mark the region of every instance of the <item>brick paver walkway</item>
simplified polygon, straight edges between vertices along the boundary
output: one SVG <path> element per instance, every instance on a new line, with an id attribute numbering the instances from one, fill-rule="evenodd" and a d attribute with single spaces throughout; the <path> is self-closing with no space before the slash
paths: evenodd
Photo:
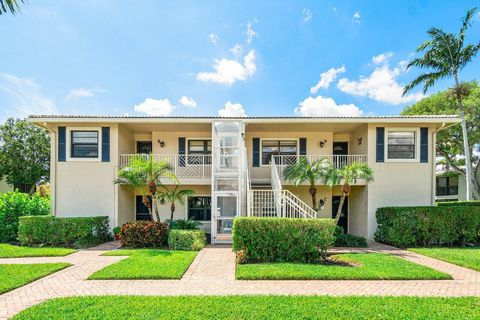
<path id="1" fill-rule="evenodd" d="M 394 281 L 390 280 L 382 281 L 352 280 L 343 281 L 323 280 L 295 281 L 235 281 L 235 257 L 228 246 L 209 246 L 200 252 L 181 280 L 85 280 L 90 274 L 126 257 L 100 256 L 104 251 L 116 248 L 118 243 L 112 242 L 89 250 L 83 250 L 65 257 L 0 259 L 0 264 L 26 263 L 67 262 L 73 266 L 14 290 L 0 296 L 0 319 L 7 319 L 22 310 L 45 300 L 57 297 L 87 295 L 236 295 L 242 294 L 325 295 L 390 295 L 429 296 L 480 296 L 480 272 L 475 271 L 406 251 L 379 244 L 372 244 L 368 249 L 345 249 L 336 251 L 383 252 L 389 253 L 419 264 L 428 266 L 451 275 L 455 280 Z"/>

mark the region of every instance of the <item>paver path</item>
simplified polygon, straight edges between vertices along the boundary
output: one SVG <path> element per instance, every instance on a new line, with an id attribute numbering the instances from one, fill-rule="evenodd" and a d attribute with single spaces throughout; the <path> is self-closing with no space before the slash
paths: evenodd
<path id="1" fill-rule="evenodd" d="M 119 246 L 115 241 L 87 250 L 83 250 L 65 257 L 0 259 L 0 264 L 21 263 L 67 262 L 73 264 L 73 266 L 14 290 L 0 296 L 0 319 L 6 319 L 24 309 L 48 299 L 56 297 L 86 295 L 223 295 L 256 294 L 340 295 L 391 295 L 430 296 L 480 296 L 480 272 L 478 272 L 414 253 L 375 243 L 366 249 L 339 249 L 335 251 L 355 252 L 385 252 L 450 274 L 455 280 L 391 281 L 352 280 L 266 281 L 235 281 L 235 257 L 230 248 L 226 246 L 209 246 L 200 252 L 181 280 L 84 280 L 96 271 L 125 258 L 116 256 L 100 256 L 104 251 L 113 249 Z"/>

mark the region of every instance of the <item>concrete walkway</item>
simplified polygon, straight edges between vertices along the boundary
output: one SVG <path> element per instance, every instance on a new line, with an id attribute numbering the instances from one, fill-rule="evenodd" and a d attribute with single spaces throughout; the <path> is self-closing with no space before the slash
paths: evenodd
<path id="1" fill-rule="evenodd" d="M 127 257 L 101 256 L 102 252 L 119 247 L 117 242 L 112 242 L 87 250 L 83 250 L 65 257 L 0 259 L 0 264 L 66 262 L 71 263 L 72 266 L 0 296 L 0 319 L 7 319 L 22 310 L 46 300 L 57 297 L 93 295 L 240 295 L 244 294 L 311 295 L 366 295 L 449 296 L 480 296 L 480 272 L 475 271 L 413 253 L 380 244 L 374 244 L 366 249 L 340 249 L 335 251 L 350 252 L 383 252 L 396 255 L 402 258 L 452 275 L 454 280 L 395 281 L 391 280 L 356 280 L 262 281 L 235 281 L 235 257 L 230 248 L 226 246 L 209 246 L 200 252 L 181 280 L 84 280 L 92 273 Z"/>

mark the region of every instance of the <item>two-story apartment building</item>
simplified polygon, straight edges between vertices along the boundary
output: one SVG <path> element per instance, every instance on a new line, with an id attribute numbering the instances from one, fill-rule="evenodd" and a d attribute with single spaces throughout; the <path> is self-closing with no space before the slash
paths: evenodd
<path id="1" fill-rule="evenodd" d="M 435 132 L 460 121 L 454 116 L 333 117 L 256 117 L 234 118 L 206 117 L 134 117 L 41 115 L 31 116 L 28 120 L 51 131 L 51 197 L 53 214 L 59 216 L 109 216 L 112 226 L 150 217 L 139 196 L 124 186 L 113 184 L 119 169 L 127 165 L 132 158 L 151 154 L 155 159 L 168 161 L 183 187 L 193 190 L 195 194 L 187 199 L 184 205 L 177 204 L 175 219 L 194 219 L 202 222 L 211 235 L 213 242 L 231 242 L 231 226 L 235 216 L 332 217 L 339 203 L 340 187 L 330 188 L 318 180 L 318 194 L 321 210 L 312 210 L 308 185 L 294 186 L 283 178 L 283 169 L 303 156 L 311 160 L 327 157 L 338 167 L 354 162 L 366 162 L 374 171 L 374 181 L 368 184 L 360 180 L 352 187 L 340 224 L 351 233 L 372 238 L 376 229 L 375 211 L 378 207 L 401 205 L 432 205 L 435 201 Z M 159 205 L 162 220 L 169 218 L 169 203 Z M 174 182 L 165 177 L 163 183 L 171 186 Z"/>

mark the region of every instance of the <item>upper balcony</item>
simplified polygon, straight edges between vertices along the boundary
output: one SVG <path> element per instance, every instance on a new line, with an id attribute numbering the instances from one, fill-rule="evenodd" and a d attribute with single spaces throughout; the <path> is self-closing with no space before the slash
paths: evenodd
<path id="1" fill-rule="evenodd" d="M 172 171 L 180 181 L 183 184 L 210 184 L 211 180 L 211 155 L 190 155 L 168 154 L 152 154 L 154 161 L 166 161 L 170 166 Z M 119 158 L 119 168 L 122 168 L 126 166 L 134 159 L 142 158 L 147 159 L 149 155 L 145 154 L 121 154 Z M 169 178 L 165 177 L 164 183 L 174 182 Z"/>

